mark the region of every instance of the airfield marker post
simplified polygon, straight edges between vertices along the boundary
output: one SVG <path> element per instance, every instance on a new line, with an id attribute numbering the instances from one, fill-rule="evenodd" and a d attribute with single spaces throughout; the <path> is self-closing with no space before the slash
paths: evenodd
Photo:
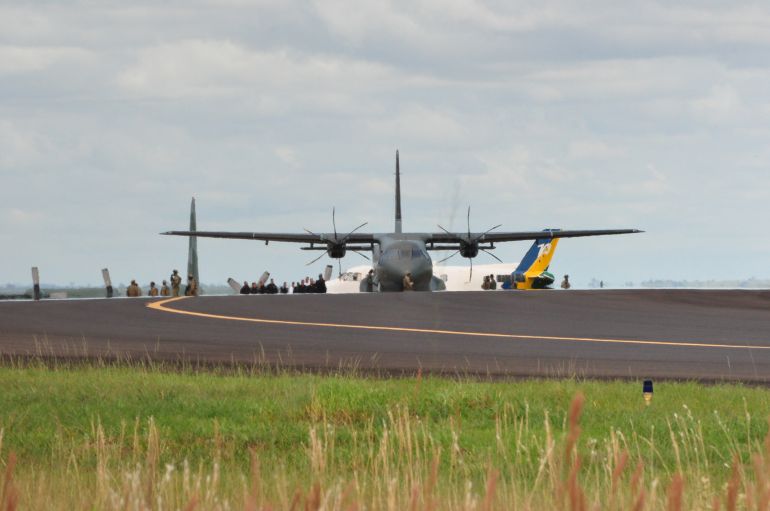
<path id="1" fill-rule="evenodd" d="M 645 380 L 643 383 L 643 395 L 646 406 L 649 406 L 651 403 L 653 395 L 653 384 L 652 380 Z"/>
<path id="2" fill-rule="evenodd" d="M 32 273 L 33 286 L 34 300 L 39 301 L 41 298 L 40 284 L 39 273 L 38 267 L 32 267 L 31 271 Z"/>
<path id="3" fill-rule="evenodd" d="M 111 283 L 111 279 L 109 274 L 109 270 L 106 268 L 102 269 L 102 274 L 105 285 L 106 291 L 106 297 L 111 299 L 114 295 L 114 291 Z"/>

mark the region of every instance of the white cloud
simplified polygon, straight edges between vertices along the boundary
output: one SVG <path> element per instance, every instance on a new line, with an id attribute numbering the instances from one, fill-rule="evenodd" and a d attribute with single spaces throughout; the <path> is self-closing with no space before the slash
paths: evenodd
<path id="1" fill-rule="evenodd" d="M 33 128 L 24 127 L 17 123 L 7 120 L 0 119 L 0 171 L 7 172 L 19 172 L 35 163 L 39 164 L 47 162 L 51 156 L 52 144 L 44 134 Z"/>
<path id="2" fill-rule="evenodd" d="M 278 158 L 283 162 L 292 167 L 299 167 L 300 163 L 295 149 L 289 146 L 280 146 L 275 148 L 275 153 Z"/>
<path id="3" fill-rule="evenodd" d="M 729 85 L 716 85 L 709 91 L 708 95 L 694 99 L 689 103 L 692 110 L 697 117 L 701 118 L 713 123 L 728 122 L 738 119 L 744 112 L 743 102 L 737 90 L 733 87 Z"/>
<path id="4" fill-rule="evenodd" d="M 73 47 L 40 47 L 30 46 L 0 45 L 0 75 L 9 75 L 38 72 L 49 68 L 54 65 L 67 66 L 76 68 L 86 62 L 91 62 L 94 58 L 94 54 L 86 49 Z"/>
<path id="5" fill-rule="evenodd" d="M 44 219 L 44 215 L 40 211 L 36 211 L 27 209 L 11 208 L 6 211 L 6 224 L 23 227 L 26 225 L 34 222 L 38 222 Z"/>
<path id="6" fill-rule="evenodd" d="M 623 155 L 624 151 L 622 147 L 615 146 L 611 146 L 605 141 L 593 139 L 586 139 L 582 140 L 576 140 L 569 143 L 569 158 L 577 160 L 582 160 L 607 159 L 617 157 Z"/>
<path id="7" fill-rule="evenodd" d="M 334 56 L 296 54 L 286 50 L 256 51 L 229 40 L 186 40 L 144 48 L 139 51 L 136 62 L 118 75 L 118 84 L 127 91 L 140 94 L 157 95 L 172 98 L 197 97 L 203 98 L 252 92 L 258 94 L 285 92 L 301 92 L 310 95 L 338 90 L 362 89 L 368 86 L 377 87 L 378 83 L 391 82 L 393 73 L 384 66 L 354 59 Z"/>
<path id="8" fill-rule="evenodd" d="M 695 80 L 706 79 L 713 74 L 716 64 L 697 58 L 693 59 L 671 58 L 599 60 L 574 64 L 561 65 L 548 69 L 534 71 L 524 78 L 525 88 L 534 99 L 543 100 L 587 99 L 599 101 L 630 100 L 641 99 L 659 95 L 682 95 L 699 86 Z"/>
<path id="9" fill-rule="evenodd" d="M 368 121 L 369 129 L 373 137 L 381 138 L 385 140 L 408 140 L 413 143 L 426 143 L 444 145 L 460 143 L 467 136 L 467 132 L 458 120 L 456 115 L 451 112 L 438 110 L 421 105 L 408 105 L 401 108 L 395 113 L 390 112 L 379 119 Z"/>

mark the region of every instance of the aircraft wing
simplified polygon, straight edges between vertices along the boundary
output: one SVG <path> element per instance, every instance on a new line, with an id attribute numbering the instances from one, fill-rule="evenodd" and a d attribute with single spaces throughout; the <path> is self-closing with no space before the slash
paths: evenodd
<path id="1" fill-rule="evenodd" d="M 634 229 L 609 229 L 607 230 L 556 230 L 513 232 L 504 232 L 470 233 L 470 237 L 465 233 L 432 233 L 427 241 L 437 243 L 459 243 L 466 242 L 470 239 L 483 243 L 508 242 L 514 241 L 531 240 L 555 238 L 568 238 L 609 235 L 640 233 L 645 231 Z"/>
<path id="2" fill-rule="evenodd" d="M 374 235 L 363 233 L 356 233 L 348 234 L 338 233 L 335 238 L 335 233 L 272 233 L 250 232 L 194 231 L 169 231 L 160 234 L 166 235 L 234 239 L 239 239 L 263 241 L 268 242 L 272 241 L 277 242 L 302 243 L 323 243 L 334 242 L 337 240 L 347 243 L 371 243 L 375 241 Z"/>

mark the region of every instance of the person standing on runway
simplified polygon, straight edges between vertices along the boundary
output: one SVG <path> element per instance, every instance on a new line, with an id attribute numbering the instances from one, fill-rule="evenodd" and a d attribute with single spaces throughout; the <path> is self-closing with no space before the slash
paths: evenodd
<path id="1" fill-rule="evenodd" d="M 178 274 L 178 270 L 174 269 L 172 275 L 171 274 L 170 279 L 172 290 L 172 296 L 176 297 L 180 297 L 180 290 L 182 279 L 180 275 Z"/>

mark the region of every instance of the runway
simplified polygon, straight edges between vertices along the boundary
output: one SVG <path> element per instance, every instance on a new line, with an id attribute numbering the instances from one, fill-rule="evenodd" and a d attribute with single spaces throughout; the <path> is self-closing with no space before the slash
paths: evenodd
<path id="1" fill-rule="evenodd" d="M 765 383 L 770 375 L 770 291 L 623 290 L 611 291 L 480 292 L 201 297 L 172 300 L 142 299 L 62 300 L 0 303 L 0 354 L 76 357 L 123 357 L 217 363 L 266 361 L 288 367 L 331 370 L 340 366 L 387 372 L 435 372 L 505 376 L 673 378 L 715 381 L 730 380 Z"/>

